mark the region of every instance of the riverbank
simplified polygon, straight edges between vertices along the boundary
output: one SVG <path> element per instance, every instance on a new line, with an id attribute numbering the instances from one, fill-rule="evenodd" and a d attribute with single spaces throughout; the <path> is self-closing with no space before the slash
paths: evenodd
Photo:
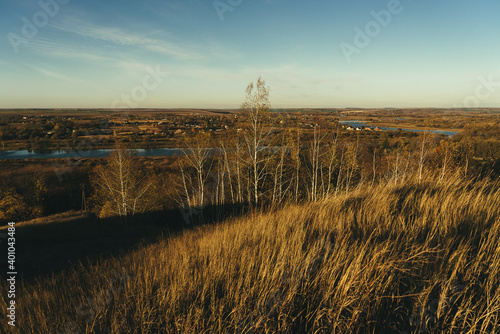
<path id="1" fill-rule="evenodd" d="M 0 151 L 0 160 L 4 160 L 19 159 L 23 160 L 28 159 L 75 159 L 98 158 L 108 157 L 113 150 L 114 149 L 98 149 L 94 150 L 46 150 L 42 151 L 30 150 L 4 151 Z M 181 149 L 177 148 L 160 148 L 158 149 L 133 149 L 134 154 L 139 157 L 162 157 L 179 156 L 183 154 Z"/>
<path id="2" fill-rule="evenodd" d="M 338 122 L 345 126 L 350 126 L 354 128 L 364 129 L 369 128 L 374 130 L 387 131 L 401 131 L 422 132 L 426 132 L 438 134 L 443 134 L 448 136 L 452 136 L 461 132 L 461 130 L 455 129 L 424 129 L 412 126 L 408 124 L 401 124 L 401 127 L 394 127 L 394 123 L 387 123 L 371 122 L 368 125 L 368 121 L 360 120 L 343 120 Z"/>

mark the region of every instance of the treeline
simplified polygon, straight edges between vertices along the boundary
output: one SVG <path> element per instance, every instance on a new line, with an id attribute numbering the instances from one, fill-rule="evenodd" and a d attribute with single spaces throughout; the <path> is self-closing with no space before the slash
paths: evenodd
<path id="1" fill-rule="evenodd" d="M 12 161 L 2 162 L 0 166 L 0 225 L 12 221 L 23 221 L 72 210 L 80 210 L 84 208 L 82 203 L 85 196 L 89 196 L 92 190 L 89 182 L 89 178 L 94 162 L 88 161 L 77 168 L 68 166 L 68 173 L 64 174 L 64 179 L 59 181 L 54 165 L 47 161 L 42 160 L 30 162 Z"/>
<path id="2" fill-rule="evenodd" d="M 339 124 L 326 123 L 319 117 L 309 130 L 300 127 L 302 121 L 300 117 L 289 118 L 285 115 L 270 112 L 269 89 L 260 78 L 255 85 L 249 84 L 246 93 L 246 100 L 242 107 L 243 115 L 233 131 L 227 131 L 223 137 L 209 132 L 198 131 L 195 135 L 185 136 L 183 157 L 178 160 L 176 177 L 165 180 L 129 161 L 131 157 L 122 149 L 118 149 L 107 165 L 98 170 L 94 183 L 99 199 L 95 201 L 99 216 L 117 215 L 127 220 L 136 213 L 159 208 L 158 200 L 163 188 L 173 189 L 168 200 L 176 202 L 188 225 L 200 223 L 215 214 L 231 214 L 234 208 L 276 208 L 290 202 L 315 201 L 360 187 L 370 187 L 383 183 L 402 184 L 411 178 L 420 181 L 426 174 L 433 173 L 439 181 L 456 174 L 463 178 L 477 176 L 481 169 L 492 171 L 493 162 L 499 159 L 498 146 L 493 149 L 483 149 L 491 143 L 498 144 L 495 138 L 484 140 L 474 132 L 468 132 L 455 138 L 424 132 L 419 134 L 406 132 L 385 132 L 378 137 L 373 133 L 361 131 L 344 131 Z"/>
<path id="3" fill-rule="evenodd" d="M 305 132 L 296 127 L 269 128 L 263 123 L 261 129 L 257 131 L 250 127 L 222 139 L 201 133 L 186 141 L 185 157 L 179 161 L 179 176 L 175 184 L 179 191 L 179 203 L 188 213 L 193 222 L 202 218 L 204 208 L 208 206 L 222 207 L 226 205 L 241 204 L 254 207 L 276 207 L 288 202 L 314 201 L 356 188 L 387 183 L 401 184 L 410 178 L 421 179 L 426 173 L 438 173 L 441 180 L 457 172 L 463 177 L 477 174 L 479 162 L 474 154 L 474 146 L 467 141 L 460 142 L 427 133 L 415 137 L 395 138 L 383 137 L 382 141 L 374 142 L 364 141 L 360 133 L 355 136 L 337 129 L 323 128 L 319 123 L 311 131 Z"/>
<path id="4" fill-rule="evenodd" d="M 46 176 L 38 170 L 34 169 L 30 175 L 24 175 L 24 178 L 17 178 L 17 180 L 13 180 L 9 178 L 3 178 L 0 182 L 0 223 L 3 224 L 14 220 L 19 221 L 38 217 L 44 214 L 45 204 L 45 196 L 47 192 Z"/>
<path id="5" fill-rule="evenodd" d="M 186 141 L 185 158 L 179 167 L 180 204 L 189 210 L 189 217 L 194 221 L 203 215 L 203 208 L 209 205 L 244 204 L 251 206 L 280 206 L 286 202 L 315 201 L 340 192 L 346 192 L 354 188 L 382 183 L 402 183 L 411 178 L 421 179 L 425 173 L 437 173 L 439 181 L 456 172 L 464 177 L 471 173 L 471 168 L 477 170 L 478 161 L 490 161 L 500 158 L 498 140 L 471 139 L 467 134 L 455 139 L 425 132 L 419 135 L 396 138 L 390 141 L 387 135 L 380 141 L 373 141 L 373 135 L 370 142 L 359 132 L 352 134 L 342 132 L 340 127 L 325 127 L 319 118 L 311 131 L 302 131 L 298 125 L 285 121 L 275 122 L 281 115 L 269 114 L 269 90 L 259 78 L 256 87 L 250 85 L 247 90 L 246 102 L 243 106 L 246 119 L 240 130 L 216 142 L 207 134 L 200 134 Z"/>
<path id="6" fill-rule="evenodd" d="M 0 149 L 4 150 L 11 149 L 24 149 L 38 151 L 57 149 L 78 148 L 80 142 L 88 136 L 96 135 L 101 133 L 100 129 L 110 127 L 109 119 L 95 120 L 90 120 L 82 122 L 76 122 L 61 117 L 41 118 L 23 120 L 15 117 L 12 121 L 9 117 L 3 116 L 12 122 L 12 124 L 6 123 L 0 124 Z"/>

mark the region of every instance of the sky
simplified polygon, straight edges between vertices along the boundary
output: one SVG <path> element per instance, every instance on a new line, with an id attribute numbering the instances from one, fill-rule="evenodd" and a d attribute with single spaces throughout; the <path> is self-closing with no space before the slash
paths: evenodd
<path id="1" fill-rule="evenodd" d="M 0 6 L 0 108 L 237 108 L 244 102 L 246 86 L 261 77 L 271 89 L 270 100 L 273 108 L 416 107 L 500 107 L 500 0 L 344 0 L 84 0 L 2 0 Z"/>

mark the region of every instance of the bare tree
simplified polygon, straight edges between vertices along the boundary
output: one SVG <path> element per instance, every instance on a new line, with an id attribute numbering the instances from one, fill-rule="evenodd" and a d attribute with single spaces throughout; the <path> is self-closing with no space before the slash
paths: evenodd
<path id="1" fill-rule="evenodd" d="M 331 189 L 332 179 L 334 168 L 337 162 L 338 139 L 339 137 L 339 128 L 337 128 L 337 131 L 334 138 L 332 143 L 328 152 L 328 157 L 327 161 L 328 165 L 328 173 L 327 186 L 326 190 L 323 195 L 325 197 L 331 193 Z"/>
<path id="2" fill-rule="evenodd" d="M 207 175 L 207 162 L 209 155 L 208 140 L 207 136 L 203 133 L 199 133 L 191 140 L 186 140 L 186 146 L 188 147 L 183 150 L 185 157 L 188 162 L 189 166 L 193 167 L 196 172 L 196 186 L 197 191 L 194 197 L 195 205 L 199 206 L 205 204 L 205 186 Z"/>
<path id="3" fill-rule="evenodd" d="M 321 127 L 315 123 L 313 131 L 313 136 L 310 148 L 309 149 L 309 158 L 311 166 L 310 175 L 310 200 L 315 201 L 317 200 L 319 180 L 320 176 L 321 164 L 321 145 L 325 137 L 321 132 Z"/>
<path id="4" fill-rule="evenodd" d="M 231 199 L 231 203 L 235 203 L 235 196 L 234 192 L 232 179 L 233 173 L 230 162 L 228 150 L 226 146 L 222 140 L 220 143 L 220 145 L 223 161 L 223 166 L 222 171 L 223 173 L 227 173 L 228 184 L 230 192 Z"/>
<path id="5" fill-rule="evenodd" d="M 210 142 L 207 134 L 203 133 L 198 133 L 195 137 L 185 141 L 185 148 L 182 149 L 184 156 L 183 161 L 179 167 L 181 174 L 181 178 L 183 193 L 180 199 L 180 203 L 184 209 L 188 211 L 191 220 L 194 211 L 201 221 L 203 219 L 203 208 L 211 201 L 218 196 L 214 192 L 219 191 L 219 184 L 212 184 L 212 189 L 207 189 L 207 183 L 212 167 L 209 160 L 210 152 Z M 193 221 L 188 222 L 193 224 Z"/>
<path id="6" fill-rule="evenodd" d="M 396 185 L 399 179 L 399 174 L 400 156 L 400 148 L 399 146 L 396 150 L 396 155 L 394 163 L 394 167 L 393 171 L 392 176 L 394 183 Z"/>
<path id="7" fill-rule="evenodd" d="M 277 143 L 279 154 L 276 160 L 276 163 L 274 167 L 273 188 L 272 197 L 272 201 L 273 205 L 281 204 L 285 198 L 289 190 L 293 183 L 292 180 L 285 181 L 284 177 L 285 175 L 285 162 L 287 154 L 289 150 L 287 146 L 287 135 L 284 131 L 278 138 Z"/>
<path id="8" fill-rule="evenodd" d="M 372 172 L 373 174 L 371 184 L 371 186 L 372 188 L 375 182 L 376 176 L 376 158 L 377 150 L 378 149 L 374 148 L 372 154 Z"/>
<path id="9" fill-rule="evenodd" d="M 425 130 L 422 135 L 422 139 L 421 144 L 419 157 L 418 168 L 418 180 L 420 183 L 422 179 L 423 169 L 425 162 L 425 156 L 426 134 L 427 134 Z"/>
<path id="10" fill-rule="evenodd" d="M 259 77 L 256 84 L 250 83 L 246 90 L 246 102 L 241 106 L 247 117 L 249 124 L 249 128 L 245 138 L 246 145 L 248 150 L 249 162 L 251 169 L 252 178 L 251 183 L 253 187 L 253 202 L 257 205 L 259 201 L 260 192 L 259 187 L 265 175 L 265 168 L 270 158 L 265 156 L 271 152 L 265 152 L 264 147 L 267 143 L 267 139 L 271 133 L 272 129 L 266 121 L 270 110 L 269 94 L 270 89 L 266 87 L 265 82 Z"/>
<path id="11" fill-rule="evenodd" d="M 445 178 L 446 173 L 449 168 L 452 161 L 453 155 L 457 152 L 458 146 L 457 144 L 448 139 L 449 140 L 442 140 L 439 145 L 438 150 L 442 156 L 442 165 L 441 170 L 440 181 L 441 181 Z"/>
<path id="12" fill-rule="evenodd" d="M 149 200 L 148 191 L 153 187 L 152 180 L 148 176 L 136 163 L 128 150 L 117 144 L 115 148 L 111 153 L 110 157 L 106 166 L 98 168 L 97 173 L 96 187 L 102 202 L 101 216 L 119 215 L 124 223 L 128 221 L 137 213 L 146 211 L 155 202 Z"/>
<path id="13" fill-rule="evenodd" d="M 346 170 L 346 192 L 348 192 L 353 178 L 354 172 L 358 170 L 359 166 L 358 156 L 359 146 L 359 134 L 357 137 L 356 146 L 352 145 L 354 144 L 349 144 L 346 151 L 345 156 L 345 161 L 347 169 Z"/>
<path id="14" fill-rule="evenodd" d="M 336 188 L 335 193 L 336 193 L 340 190 L 342 177 L 342 173 L 345 159 L 345 145 L 344 145 L 341 150 L 341 156 L 339 164 L 339 169 L 337 177 Z"/>
<path id="15" fill-rule="evenodd" d="M 294 183 L 295 187 L 294 192 L 295 202 L 298 202 L 299 198 L 300 175 L 301 159 L 300 161 L 301 151 L 301 133 L 299 121 L 300 121 L 300 111 L 297 116 L 297 122 L 294 127 L 296 127 L 295 132 L 291 129 L 289 129 L 288 140 L 288 146 L 291 147 L 291 158 L 295 163 L 295 170 Z"/>
<path id="16" fill-rule="evenodd" d="M 244 202 L 243 198 L 242 177 L 242 167 L 240 163 L 242 159 L 242 151 L 243 151 L 241 142 L 240 137 L 240 135 L 238 134 L 235 141 L 235 152 L 234 150 L 235 157 L 235 161 L 237 188 L 237 193 L 236 197 L 238 203 L 242 203 Z"/>

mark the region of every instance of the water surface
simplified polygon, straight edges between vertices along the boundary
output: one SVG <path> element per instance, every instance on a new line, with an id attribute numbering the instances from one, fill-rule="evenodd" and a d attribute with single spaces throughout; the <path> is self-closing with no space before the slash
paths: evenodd
<path id="1" fill-rule="evenodd" d="M 60 150 L 38 151 L 19 150 L 13 151 L 0 151 L 0 160 L 11 159 L 52 159 L 59 158 L 57 159 L 87 158 L 97 158 L 108 157 L 113 149 L 98 149 L 94 150 Z M 157 149 L 134 149 L 133 151 L 135 156 L 144 157 L 175 156 L 181 155 L 183 154 L 181 150 L 177 148 L 161 148 Z"/>
<path id="2" fill-rule="evenodd" d="M 381 126 L 377 127 L 382 130 L 391 130 L 396 131 L 398 130 L 416 132 L 428 132 L 447 135 L 448 136 L 452 136 L 459 133 L 459 132 L 454 131 L 436 130 L 432 130 L 410 129 L 405 128 L 385 127 L 379 127 Z M 339 123 L 349 125 L 353 127 L 369 127 L 373 129 L 377 128 L 376 127 L 368 124 L 364 121 L 356 120 L 348 120 L 344 121 L 339 121 Z"/>

